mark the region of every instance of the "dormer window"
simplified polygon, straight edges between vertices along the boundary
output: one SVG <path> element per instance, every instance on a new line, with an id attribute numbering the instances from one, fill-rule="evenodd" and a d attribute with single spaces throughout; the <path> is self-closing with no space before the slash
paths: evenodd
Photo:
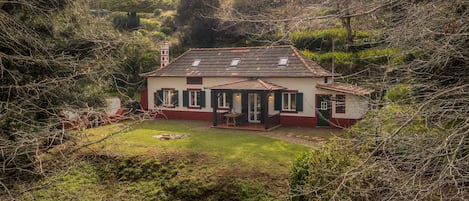
<path id="1" fill-rule="evenodd" d="M 201 59 L 195 59 L 192 64 L 192 68 L 197 68 L 199 65 L 201 61 Z"/>
<path id="2" fill-rule="evenodd" d="M 286 67 L 286 66 L 288 62 L 288 57 L 280 57 L 278 65 L 278 67 Z"/>
<path id="3" fill-rule="evenodd" d="M 235 68 L 237 67 L 240 61 L 240 58 L 233 58 L 233 59 L 230 64 L 230 67 Z"/>

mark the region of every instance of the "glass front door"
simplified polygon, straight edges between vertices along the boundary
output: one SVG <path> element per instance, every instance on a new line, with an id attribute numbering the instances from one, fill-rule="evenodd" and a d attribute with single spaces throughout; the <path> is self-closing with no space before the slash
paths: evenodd
<path id="1" fill-rule="evenodd" d="M 256 93 L 249 93 L 248 96 L 248 121 L 251 123 L 260 123 L 261 117 L 261 100 L 260 96 Z"/>

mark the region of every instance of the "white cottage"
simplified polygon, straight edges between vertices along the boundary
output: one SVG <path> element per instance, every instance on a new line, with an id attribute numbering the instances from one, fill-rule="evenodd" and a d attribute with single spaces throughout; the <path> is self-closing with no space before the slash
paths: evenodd
<path id="1" fill-rule="evenodd" d="M 367 97 L 373 90 L 336 82 L 332 82 L 332 73 L 323 68 L 303 55 L 299 50 L 292 46 L 254 47 L 208 48 L 190 49 L 169 63 L 169 50 L 167 44 L 163 44 L 161 51 L 162 67 L 141 75 L 147 78 L 148 110 L 159 109 L 170 119 L 201 120 L 212 121 L 214 127 L 226 127 L 244 129 L 267 130 L 280 126 L 321 127 L 349 127 L 364 116 L 368 109 Z"/>

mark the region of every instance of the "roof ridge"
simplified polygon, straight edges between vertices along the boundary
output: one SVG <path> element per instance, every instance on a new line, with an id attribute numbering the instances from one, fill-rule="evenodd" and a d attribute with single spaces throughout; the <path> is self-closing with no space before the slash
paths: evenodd
<path id="1" fill-rule="evenodd" d="M 269 89 L 271 88 L 265 83 L 266 82 L 261 79 L 257 78 L 256 80 L 262 85 L 266 88 Z"/>
<path id="2" fill-rule="evenodd" d="M 317 87 L 330 90 L 333 90 L 345 93 L 349 93 L 363 96 L 371 93 L 375 90 L 356 85 L 348 84 L 349 83 L 333 82 L 335 83 L 321 84 L 319 83 L 315 86 Z M 349 87 L 349 89 L 343 88 L 336 88 L 341 86 L 345 87 Z"/>
<path id="3" fill-rule="evenodd" d="M 308 65 L 304 59 L 300 54 L 298 51 L 298 49 L 291 45 L 290 46 L 291 50 L 292 49 L 294 53 L 297 57 L 310 72 L 314 74 L 320 74 L 313 69 L 313 68 Z"/>

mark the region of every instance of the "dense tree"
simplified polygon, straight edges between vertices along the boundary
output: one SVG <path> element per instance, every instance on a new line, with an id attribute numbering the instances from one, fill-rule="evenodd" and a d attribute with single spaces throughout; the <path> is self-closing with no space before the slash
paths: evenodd
<path id="1" fill-rule="evenodd" d="M 403 1 L 375 1 L 369 6 L 383 8 L 387 12 L 381 16 L 385 22 L 386 44 L 400 49 L 400 54 L 385 66 L 387 72 L 382 77 L 383 83 L 387 92 L 385 98 L 379 103 L 382 108 L 369 113 L 365 119 L 349 131 L 354 143 L 347 147 L 352 150 L 343 152 L 356 160 L 354 166 L 347 160 L 340 161 L 336 169 L 341 174 L 324 172 L 316 176 L 309 166 L 315 161 L 323 159 L 325 155 L 314 154 L 302 159 L 302 165 L 306 170 L 297 165 L 292 172 L 296 179 L 302 175 L 309 178 L 301 183 L 296 182 L 292 192 L 297 200 L 319 199 L 330 199 L 334 200 L 379 198 L 385 200 L 468 200 L 469 190 L 467 174 L 469 170 L 469 73 L 467 69 L 469 58 L 469 22 L 467 16 L 469 12 L 467 1 L 459 0 Z M 318 177 L 327 179 L 329 182 L 315 183 Z"/>
<path id="2" fill-rule="evenodd" d="M 42 161 L 39 155 L 57 144 L 69 139 L 68 132 L 63 129 L 64 111 L 71 111 L 88 110 L 103 105 L 101 98 L 104 86 L 108 86 L 115 58 L 120 52 L 119 48 L 124 44 L 111 29 L 105 28 L 107 24 L 101 24 L 101 20 L 94 20 L 83 6 L 82 1 L 57 0 L 42 0 L 38 1 L 21 0 L 17 1 L 4 1 L 0 3 L 0 40 L 0 75 L 1 79 L 0 92 L 0 148 L 2 153 L 0 157 L 0 195 L 11 193 L 9 189 L 14 182 L 28 180 L 45 173 L 43 167 L 50 161 Z"/>
<path id="3" fill-rule="evenodd" d="M 217 7 L 219 7 L 219 0 L 181 0 L 177 8 L 177 15 L 175 20 L 178 27 L 178 31 L 182 33 L 183 35 L 181 40 L 183 45 L 189 47 L 211 47 L 215 45 L 216 40 L 218 33 L 215 29 L 218 24 L 218 20 L 214 18 L 214 15 Z"/>
<path id="4" fill-rule="evenodd" d="M 159 55 L 159 51 L 152 46 L 153 41 L 146 37 L 140 36 L 136 34 L 132 37 L 128 39 L 129 45 L 123 47 L 122 54 L 125 55 L 119 63 L 117 69 L 113 73 L 113 77 L 115 81 L 117 88 L 112 87 L 111 91 L 112 90 L 117 89 L 120 95 L 125 96 L 125 99 L 130 99 L 132 100 L 139 91 L 141 89 L 145 87 L 145 80 L 138 74 L 145 72 L 149 72 L 157 66 L 159 66 L 159 58 L 156 56 Z"/>

